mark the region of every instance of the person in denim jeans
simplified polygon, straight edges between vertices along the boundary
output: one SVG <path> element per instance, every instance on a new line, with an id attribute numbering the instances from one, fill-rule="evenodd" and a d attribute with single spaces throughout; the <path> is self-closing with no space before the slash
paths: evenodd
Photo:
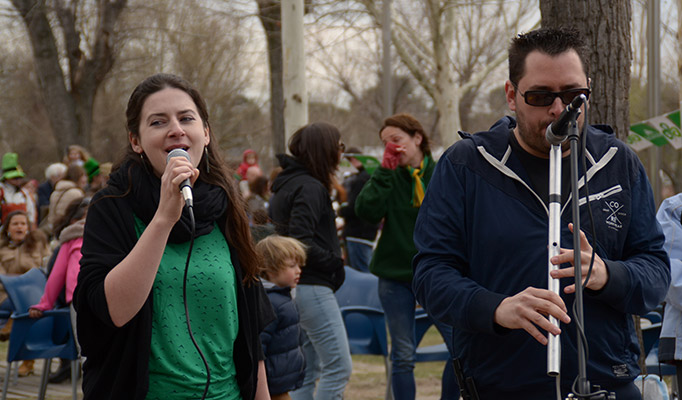
<path id="1" fill-rule="evenodd" d="M 361 218 L 371 223 L 377 223 L 383 219 L 384 223 L 382 233 L 370 264 L 370 271 L 379 277 L 379 296 L 386 318 L 391 339 L 392 385 L 394 399 L 415 399 L 416 390 L 414 372 L 416 344 L 415 335 L 415 316 L 416 300 L 411 288 L 412 278 L 412 259 L 417 252 L 412 239 L 414 227 L 424 194 L 436 164 L 431 155 L 428 137 L 419 122 L 410 114 L 397 114 L 386 119 L 378 134 L 385 146 L 382 164 L 372 175 L 356 199 L 355 212 Z M 444 341 L 449 345 L 449 333 Z M 449 398 L 451 394 L 444 393 L 445 398 Z M 460 397 L 455 393 L 454 398 Z"/>
<path id="2" fill-rule="evenodd" d="M 306 335 L 303 345 L 306 362 L 306 375 L 302 387 L 290 393 L 293 400 L 326 399 L 341 399 L 352 371 L 350 352 L 344 325 L 334 293 L 344 281 L 345 275 L 339 240 L 336 232 L 335 215 L 331 200 L 332 176 L 337 167 L 344 148 L 338 129 L 329 124 L 318 122 L 305 126 L 294 133 L 289 142 L 289 149 L 292 155 L 277 155 L 283 169 L 273 182 L 269 213 L 278 234 L 295 238 L 305 244 L 307 257 L 296 291 L 295 301 L 300 317 L 300 325 Z"/>

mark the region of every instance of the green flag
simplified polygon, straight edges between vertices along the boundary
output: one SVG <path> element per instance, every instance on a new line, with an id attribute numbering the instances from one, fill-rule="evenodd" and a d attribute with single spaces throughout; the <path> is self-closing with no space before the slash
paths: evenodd
<path id="1" fill-rule="evenodd" d="M 344 157 L 351 157 L 355 158 L 362 163 L 365 170 L 371 175 L 380 165 L 380 163 L 378 159 L 372 156 L 368 155 L 359 154 L 351 153 L 344 153 Z"/>

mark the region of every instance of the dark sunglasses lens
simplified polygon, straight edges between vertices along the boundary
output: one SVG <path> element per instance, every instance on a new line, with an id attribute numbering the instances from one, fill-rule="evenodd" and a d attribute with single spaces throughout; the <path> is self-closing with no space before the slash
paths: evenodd
<path id="1" fill-rule="evenodd" d="M 569 105 L 576 97 L 582 94 L 586 96 L 589 100 L 589 91 L 584 89 L 572 89 L 574 90 L 570 90 L 564 91 L 559 93 L 559 97 L 560 95 L 562 101 L 565 105 Z"/>
<path id="2" fill-rule="evenodd" d="M 550 105 L 554 101 L 555 95 L 554 93 L 547 91 L 527 91 L 524 96 L 526 103 L 533 106 L 546 106 Z"/>

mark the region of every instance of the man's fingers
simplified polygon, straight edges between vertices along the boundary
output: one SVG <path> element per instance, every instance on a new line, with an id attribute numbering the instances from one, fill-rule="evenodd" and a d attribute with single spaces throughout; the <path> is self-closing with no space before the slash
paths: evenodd
<path id="1" fill-rule="evenodd" d="M 540 332 L 532 323 L 528 323 L 524 324 L 523 329 L 527 332 L 540 343 L 547 346 L 548 340 L 545 335 Z"/>
<path id="2" fill-rule="evenodd" d="M 570 318 L 567 314 L 565 305 L 562 300 L 557 294 L 545 289 L 529 288 L 514 296 L 506 299 L 501 304 L 496 311 L 496 322 L 503 326 L 512 329 L 523 329 L 541 343 L 545 344 L 544 335 L 538 330 L 541 329 L 556 335 L 560 334 L 561 330 L 549 321 L 549 315 L 565 323 L 570 323 Z"/>
<path id="3" fill-rule="evenodd" d="M 532 288 L 531 294 L 537 298 L 545 300 L 545 302 L 537 304 L 534 308 L 544 310 L 546 310 L 548 314 L 551 314 L 556 316 L 552 309 L 554 307 L 560 311 L 567 312 L 565 304 L 559 295 L 551 291 L 544 289 L 540 289 Z"/>

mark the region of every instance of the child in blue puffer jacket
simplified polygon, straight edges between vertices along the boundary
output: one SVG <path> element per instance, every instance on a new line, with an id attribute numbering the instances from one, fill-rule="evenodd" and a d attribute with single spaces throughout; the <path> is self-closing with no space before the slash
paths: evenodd
<path id="1" fill-rule="evenodd" d="M 261 240 L 256 246 L 256 250 L 263 260 L 261 271 L 261 281 L 277 316 L 276 320 L 270 323 L 260 335 L 263 350 L 266 358 L 265 362 L 269 391 L 273 400 L 286 400 L 291 399 L 288 392 L 301 387 L 305 374 L 305 359 L 301 344 L 301 329 L 299 325 L 299 316 L 292 298 L 291 290 L 297 286 L 301 272 L 301 266 L 305 264 L 306 256 L 305 246 L 296 239 L 277 235 L 271 235 Z"/>

